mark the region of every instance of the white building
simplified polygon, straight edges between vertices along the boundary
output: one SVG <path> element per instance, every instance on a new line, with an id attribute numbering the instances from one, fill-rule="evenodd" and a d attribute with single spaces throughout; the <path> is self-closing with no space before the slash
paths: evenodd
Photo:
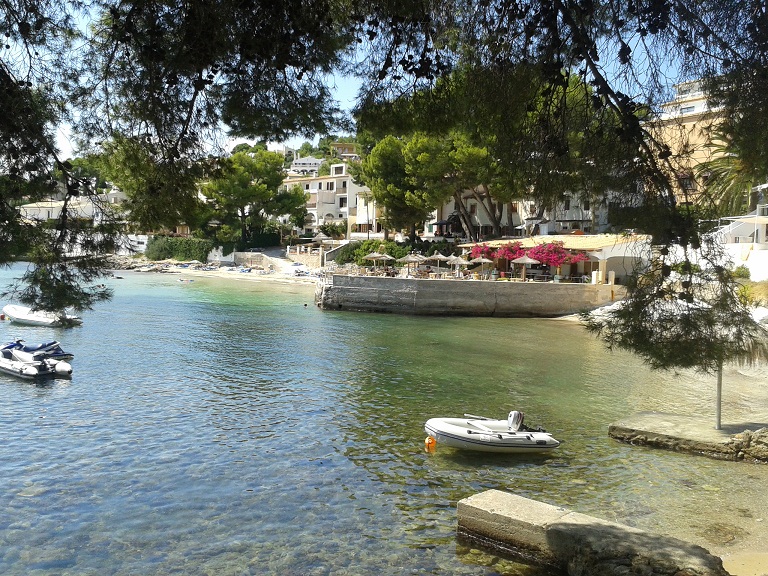
<path id="1" fill-rule="evenodd" d="M 717 230 L 716 234 L 731 258 L 734 267 L 745 266 L 750 272 L 750 278 L 755 281 L 768 280 L 768 204 L 760 204 L 754 211 L 747 215 L 730 217 L 723 219 L 728 223 Z"/>
<path id="2" fill-rule="evenodd" d="M 116 208 L 126 200 L 127 196 L 121 191 L 113 187 L 109 192 L 92 197 L 86 196 L 71 199 L 67 206 L 70 216 L 79 218 L 92 220 L 94 224 L 99 224 L 112 208 Z M 42 222 L 58 219 L 64 207 L 64 200 L 49 199 L 38 202 L 26 204 L 19 207 L 19 212 L 22 218 L 32 221 Z M 128 234 L 122 237 L 117 254 L 126 255 L 145 252 L 149 236 L 142 234 Z M 113 212 L 110 217 L 116 216 Z"/>
<path id="3" fill-rule="evenodd" d="M 110 192 L 93 196 L 83 196 L 70 199 L 67 206 L 70 214 L 78 218 L 91 219 L 96 223 L 100 222 L 110 207 L 116 207 L 127 199 L 126 195 L 114 187 Z M 48 199 L 19 206 L 19 212 L 22 218 L 35 221 L 45 221 L 59 218 L 64 207 L 64 200 Z"/>
<path id="4" fill-rule="evenodd" d="M 304 158 L 297 158 L 290 164 L 289 173 L 297 175 L 312 176 L 317 176 L 319 169 L 323 162 L 323 159 L 316 158 L 312 156 L 308 156 Z"/>
<path id="5" fill-rule="evenodd" d="M 303 233 L 314 235 L 319 231 L 319 226 L 323 224 L 337 224 L 347 220 L 349 239 L 364 238 L 373 234 L 381 234 L 382 230 L 378 222 L 375 203 L 370 197 L 370 189 L 355 183 L 348 171 L 348 165 L 344 163 L 330 165 L 330 176 L 288 177 L 282 184 L 286 190 L 298 185 L 308 196 L 307 208 L 308 214 Z"/>
<path id="6" fill-rule="evenodd" d="M 608 209 L 610 194 L 606 195 L 606 201 L 597 203 L 582 199 L 576 194 L 566 195 L 563 202 L 554 209 L 541 211 L 534 201 L 519 199 L 503 204 L 500 220 L 502 237 L 524 237 L 534 235 L 542 235 L 568 233 L 579 231 L 587 233 L 601 233 L 609 230 Z M 433 217 L 426 224 L 421 237 L 446 236 L 450 237 L 464 235 L 464 230 L 459 220 L 456 203 L 453 199 L 433 213 Z M 473 228 L 481 238 L 492 235 L 495 231 L 485 211 L 471 193 L 465 193 L 463 200 L 470 217 Z"/>

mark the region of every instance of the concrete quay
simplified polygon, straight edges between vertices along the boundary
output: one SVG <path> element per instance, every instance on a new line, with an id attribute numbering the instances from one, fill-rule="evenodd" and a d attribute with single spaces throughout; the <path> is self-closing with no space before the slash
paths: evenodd
<path id="1" fill-rule="evenodd" d="M 496 281 L 480 280 L 423 279 L 333 275 L 332 282 L 318 283 L 315 294 L 315 303 L 323 309 L 425 315 L 491 317 L 555 317 L 568 315 L 604 306 L 624 297 L 625 287 L 612 284 L 594 284 Z"/>
<path id="2" fill-rule="evenodd" d="M 458 501 L 458 538 L 507 555 L 512 555 L 532 564 L 548 566 L 571 576 L 617 576 L 621 575 L 664 576 L 728 576 L 721 559 L 711 554 L 704 548 L 673 538 L 653 534 L 620 524 L 610 522 L 498 490 L 489 490 Z"/>
<path id="3" fill-rule="evenodd" d="M 723 425 L 721 430 L 716 430 L 713 424 L 700 417 L 654 412 L 639 412 L 609 425 L 608 432 L 610 437 L 622 442 L 702 455 L 717 459 L 750 462 L 768 462 L 768 423 L 748 422 Z"/>

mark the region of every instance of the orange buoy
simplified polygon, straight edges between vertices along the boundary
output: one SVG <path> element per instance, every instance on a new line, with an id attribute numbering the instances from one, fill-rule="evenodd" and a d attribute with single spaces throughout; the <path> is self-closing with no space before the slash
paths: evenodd
<path id="1" fill-rule="evenodd" d="M 424 440 L 425 446 L 425 450 L 429 452 L 434 451 L 436 447 L 436 441 L 433 437 L 429 436 Z"/>

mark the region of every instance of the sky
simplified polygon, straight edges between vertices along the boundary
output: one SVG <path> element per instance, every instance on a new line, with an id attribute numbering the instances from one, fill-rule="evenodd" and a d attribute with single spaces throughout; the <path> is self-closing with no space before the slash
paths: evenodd
<path id="1" fill-rule="evenodd" d="M 358 79 L 350 77 L 338 76 L 333 78 L 331 86 L 334 87 L 335 96 L 342 110 L 349 111 L 354 107 L 356 96 L 361 83 Z M 70 141 L 70 126 L 61 126 L 57 133 L 57 147 L 59 148 L 62 158 L 70 158 L 74 157 L 73 148 L 74 143 Z M 309 139 L 305 137 L 292 138 L 285 142 L 281 143 L 270 143 L 270 149 L 276 149 L 280 144 L 290 148 L 299 148 L 303 143 L 309 141 L 316 145 L 320 137 L 316 135 L 314 139 Z M 242 138 L 235 138 L 228 141 L 225 148 L 229 150 L 237 144 L 244 142 L 255 143 Z"/>

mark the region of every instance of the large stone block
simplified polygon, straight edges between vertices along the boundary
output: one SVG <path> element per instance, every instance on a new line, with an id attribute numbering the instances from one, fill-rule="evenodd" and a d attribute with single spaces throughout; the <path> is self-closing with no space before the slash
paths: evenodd
<path id="1" fill-rule="evenodd" d="M 650 533 L 497 490 L 490 490 L 462 500 L 458 503 L 458 523 L 460 535 L 477 536 L 477 540 L 501 553 L 511 552 L 528 560 L 566 570 L 570 576 L 615 576 L 619 574 L 650 576 L 728 576 L 720 560 L 703 548 L 674 538 Z"/>

